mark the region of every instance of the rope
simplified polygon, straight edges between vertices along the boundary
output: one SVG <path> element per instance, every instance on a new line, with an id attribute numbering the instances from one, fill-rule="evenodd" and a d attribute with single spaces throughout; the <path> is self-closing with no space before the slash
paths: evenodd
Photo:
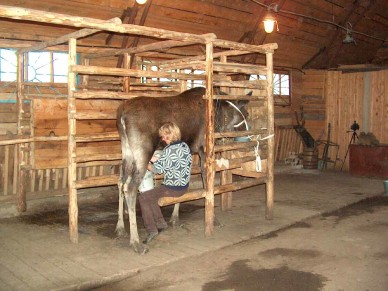
<path id="1" fill-rule="evenodd" d="M 226 102 L 233 107 L 240 113 L 243 118 L 243 119 L 244 120 L 239 123 L 233 126 L 235 127 L 235 128 L 240 126 L 241 124 L 245 123 L 246 128 L 247 132 L 249 129 L 246 119 L 244 115 L 241 111 L 236 105 L 231 102 L 227 100 Z"/>

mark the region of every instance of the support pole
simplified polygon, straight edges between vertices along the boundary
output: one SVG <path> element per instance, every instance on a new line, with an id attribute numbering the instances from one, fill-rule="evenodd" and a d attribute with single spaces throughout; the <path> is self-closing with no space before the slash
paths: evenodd
<path id="1" fill-rule="evenodd" d="M 131 60 L 132 58 L 130 54 L 124 54 L 123 57 L 122 61 L 123 63 L 123 68 L 128 69 L 130 69 L 131 65 Z M 129 93 L 130 89 L 130 77 L 126 76 L 125 76 L 123 78 L 123 92 L 128 93 Z"/>
<path id="2" fill-rule="evenodd" d="M 232 192 L 226 192 L 221 195 L 221 207 L 222 211 L 226 210 L 231 209 L 232 205 Z M 225 170 L 220 172 L 220 184 L 223 185 L 227 184 L 232 183 L 233 179 L 233 176 L 231 171 L 229 170 Z M 227 56 L 221 56 L 220 58 L 220 62 L 224 64 L 228 63 L 227 62 Z M 226 151 L 221 153 L 222 158 L 228 158 Z M 223 89 L 222 87 L 221 90 Z"/>
<path id="3" fill-rule="evenodd" d="M 267 172 L 266 193 L 266 213 L 265 215 L 266 219 L 273 219 L 274 193 L 274 137 L 272 136 L 274 133 L 274 109 L 273 86 L 273 52 L 267 52 L 266 55 L 267 77 L 267 101 L 268 131 L 268 135 L 271 136 L 268 140 Z"/>
<path id="4" fill-rule="evenodd" d="M 18 159 L 17 165 L 18 169 L 17 173 L 18 177 L 18 180 L 16 184 L 17 189 L 16 193 L 17 197 L 17 210 L 19 213 L 27 211 L 26 194 L 26 170 L 24 169 L 25 161 L 25 150 L 27 144 L 20 143 L 15 148 L 18 154 L 14 156 Z M 23 135 L 23 119 L 24 115 L 23 100 L 23 87 L 24 77 L 23 58 L 23 54 L 17 54 L 17 64 L 18 62 L 17 71 L 17 108 L 18 116 L 17 129 L 18 135 Z"/>
<path id="5" fill-rule="evenodd" d="M 78 243 L 78 204 L 77 200 L 76 177 L 76 142 L 75 138 L 76 132 L 76 121 L 75 117 L 76 111 L 76 107 L 74 95 L 76 84 L 76 78 L 75 74 L 72 70 L 72 66 L 76 64 L 76 39 L 69 39 L 68 74 L 68 187 L 69 205 L 68 209 L 69 219 L 69 231 L 70 241 L 73 243 Z"/>
<path id="6" fill-rule="evenodd" d="M 205 236 L 209 237 L 213 234 L 214 230 L 214 188 L 215 166 L 214 141 L 214 119 L 213 96 L 213 46 L 212 42 L 206 42 L 206 62 L 205 66 L 206 78 L 206 144 L 206 186 L 205 209 Z"/>

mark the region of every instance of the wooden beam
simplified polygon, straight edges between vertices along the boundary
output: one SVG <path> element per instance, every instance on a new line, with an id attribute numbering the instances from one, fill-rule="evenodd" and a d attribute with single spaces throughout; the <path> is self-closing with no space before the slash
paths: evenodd
<path id="1" fill-rule="evenodd" d="M 327 64 L 324 66 L 329 67 L 329 64 L 327 59 L 329 54 L 330 48 L 334 46 L 334 42 L 338 37 L 342 31 L 341 29 L 335 29 L 331 34 L 331 35 L 326 43 L 326 45 L 321 48 L 319 52 L 320 52 L 315 59 L 317 60 L 320 55 L 323 60 L 321 62 Z M 349 19 L 360 4 L 360 0 L 355 0 L 353 3 L 352 7 L 347 12 L 345 16 L 339 23 L 339 25 L 344 26 Z M 308 69 L 308 67 L 305 63 L 304 67 Z M 313 63 L 309 60 L 309 64 Z"/>
<path id="2" fill-rule="evenodd" d="M 151 37 L 171 39 L 185 41 L 202 43 L 204 44 L 208 42 L 209 38 L 198 35 L 187 33 L 182 33 L 168 30 L 128 24 L 123 24 L 117 25 L 103 20 L 86 17 L 71 16 L 63 14 L 17 7 L 8 6 L 4 5 L 0 5 L 0 17 L 8 18 L 18 20 L 25 20 L 43 23 L 48 23 L 73 27 L 81 27 L 90 28 L 113 32 L 139 35 Z"/>
<path id="3" fill-rule="evenodd" d="M 205 75 L 188 74 L 171 72 L 155 71 L 150 71 L 131 69 L 116 68 L 112 68 L 96 66 L 91 66 L 73 65 L 71 68 L 74 73 L 94 75 L 119 76 L 141 77 L 158 78 L 169 78 L 173 79 L 194 80 L 205 80 Z"/>
<path id="4" fill-rule="evenodd" d="M 206 45 L 206 58 L 205 62 L 206 82 L 206 96 L 207 100 L 206 105 L 206 138 L 205 136 L 206 144 L 206 159 L 205 163 L 206 167 L 206 184 L 205 207 L 205 235 L 209 237 L 213 234 L 214 230 L 214 189 L 215 167 L 214 135 L 214 115 L 213 92 L 213 43 L 209 41 Z"/>
<path id="5" fill-rule="evenodd" d="M 254 65 L 250 64 L 228 63 L 214 62 L 214 71 L 217 72 L 237 74 L 237 73 L 254 74 L 265 74 L 266 70 L 265 66 Z M 172 64 L 168 66 L 166 65 L 162 66 L 163 70 L 177 69 L 190 68 L 200 69 L 204 70 L 205 66 L 205 62 L 196 60 L 194 61 L 190 61 L 185 63 L 183 62 L 179 62 L 179 66 Z"/>
<path id="6" fill-rule="evenodd" d="M 144 8 L 144 10 L 141 17 L 139 25 L 144 26 L 145 21 L 149 11 L 152 1 L 153 0 L 148 0 Z M 127 34 L 124 38 L 122 46 L 122 48 L 128 48 L 128 43 L 129 37 Z M 136 36 L 133 41 L 131 45 L 131 47 L 137 47 L 139 40 L 139 36 Z M 122 67 L 123 65 L 123 55 L 120 55 L 118 61 L 117 67 Z M 130 60 L 129 68 L 133 67 L 132 66 L 133 61 L 134 57 L 134 54 L 131 54 L 130 56 L 131 62 Z M 135 18 L 134 16 L 132 22 L 134 23 Z M 137 3 L 135 0 L 135 5 L 137 5 Z"/>
<path id="7" fill-rule="evenodd" d="M 367 4 L 366 8 L 365 6 L 363 12 L 359 14 L 359 13 L 356 14 L 356 18 L 357 19 L 353 20 L 352 27 L 355 28 L 358 22 L 363 19 L 366 13 L 375 5 L 377 1 L 375 0 L 370 0 Z M 335 51 L 329 59 L 328 63 L 329 68 L 333 66 L 332 65 L 333 61 L 337 58 L 338 54 L 342 51 L 343 43 L 342 41 L 338 47 L 337 47 Z M 352 5 L 357 5 L 355 4 L 354 4 Z"/>
<path id="8" fill-rule="evenodd" d="M 114 56 L 123 54 L 127 53 L 129 54 L 133 54 L 145 52 L 158 51 L 171 48 L 173 47 L 186 46 L 190 45 L 197 44 L 197 42 L 186 42 L 174 40 L 168 40 L 166 41 L 161 41 L 149 44 L 131 48 L 115 49 L 98 53 L 85 55 L 85 57 L 90 58 L 96 58 Z M 203 34 L 202 36 L 211 38 L 215 37 L 215 34 L 211 33 Z"/>
<path id="9" fill-rule="evenodd" d="M 179 59 L 169 60 L 161 62 L 160 63 L 160 67 L 162 68 L 170 66 L 172 67 L 174 65 L 179 66 L 183 63 L 190 62 L 198 61 L 202 61 L 206 59 L 204 55 L 199 55 L 201 56 L 188 57 Z M 228 51 L 218 52 L 213 54 L 214 59 L 223 57 L 224 56 L 235 56 L 247 54 L 252 54 L 252 52 L 250 51 L 230 50 L 226 50 Z"/>
<path id="10" fill-rule="evenodd" d="M 14 179 L 17 179 L 14 184 L 16 184 L 17 211 L 20 213 L 27 211 L 26 190 L 26 170 L 22 168 L 25 166 L 26 150 L 26 144 L 18 144 L 15 148 L 15 168 L 17 168 L 17 171 L 15 171 Z M 23 60 L 23 55 L 19 54 L 17 56 L 17 108 L 18 118 L 17 127 L 17 131 L 19 135 L 24 133 L 22 128 L 23 120 L 23 115 L 24 111 L 23 106 L 24 102 L 23 97 L 23 88 L 24 90 L 23 81 L 24 77 Z"/>
<path id="11" fill-rule="evenodd" d="M 263 178 L 257 179 L 250 179 L 242 181 L 227 184 L 214 187 L 214 195 L 222 194 L 226 192 L 235 191 L 246 188 L 255 186 L 264 183 L 265 178 L 261 177 Z M 199 190 L 195 190 L 185 194 L 179 197 L 163 197 L 158 200 L 158 204 L 161 206 L 165 206 L 178 203 L 184 202 L 201 199 L 205 197 L 206 193 L 203 189 Z"/>
<path id="12" fill-rule="evenodd" d="M 102 30 L 85 28 L 80 30 L 63 36 L 51 41 L 43 42 L 39 44 L 30 47 L 24 48 L 18 50 L 17 53 L 25 53 L 27 52 L 40 50 L 44 48 L 53 46 L 67 42 L 71 39 L 76 39 L 85 37 L 96 33 Z M 118 18 L 114 18 L 107 21 L 116 24 L 121 24 L 121 20 Z"/>
<path id="13" fill-rule="evenodd" d="M 225 48 L 226 49 L 230 49 L 246 51 L 254 52 L 264 54 L 268 52 L 274 52 L 278 47 L 277 43 L 272 43 L 260 45 L 259 46 L 246 44 L 239 43 L 231 41 L 217 39 L 213 41 L 214 46 L 219 47 Z"/>
<path id="14" fill-rule="evenodd" d="M 267 87 L 267 116 L 268 124 L 267 122 L 268 132 L 269 137 L 267 142 L 268 144 L 267 165 L 266 191 L 266 213 L 265 215 L 266 219 L 273 219 L 274 192 L 274 150 L 275 146 L 274 139 L 274 109 L 273 86 L 273 53 L 267 53 L 266 55 L 267 77 L 266 75 Z"/>
<path id="15" fill-rule="evenodd" d="M 138 12 L 139 10 L 139 6 L 135 0 L 133 8 L 130 11 L 128 17 L 127 24 L 135 24 L 135 20 Z M 122 45 L 121 43 L 121 48 L 128 48 L 129 35 L 125 35 L 123 38 Z M 123 54 L 120 54 L 118 60 L 117 67 L 122 67 L 123 59 Z"/>
<path id="16" fill-rule="evenodd" d="M 108 91 L 96 91 L 88 90 L 86 91 L 78 91 L 74 92 L 74 96 L 79 99 L 108 99 L 127 100 L 132 98 L 143 97 L 162 97 L 160 98 L 176 95 L 178 95 L 174 92 L 165 92 L 167 93 L 161 92 L 128 92 L 128 93 Z"/>
<path id="17" fill-rule="evenodd" d="M 122 23 L 132 23 L 128 18 L 130 19 L 131 10 L 136 8 L 134 7 L 138 5 L 136 1 L 135 1 L 132 9 L 128 7 L 124 10 L 122 15 L 121 15 L 120 19 Z M 107 38 L 105 42 L 106 45 L 110 45 L 114 35 L 114 33 L 110 33 Z"/>
<path id="18" fill-rule="evenodd" d="M 68 208 L 69 220 L 69 238 L 72 243 L 78 243 L 78 204 L 76 183 L 77 177 L 76 168 L 76 143 L 75 139 L 76 131 L 76 121 L 75 117 L 76 109 L 75 99 L 73 95 L 75 90 L 76 82 L 76 77 L 75 73 L 69 70 L 68 75 L 68 165 L 68 188 L 69 204 Z M 76 39 L 69 39 L 69 66 L 76 64 Z"/>

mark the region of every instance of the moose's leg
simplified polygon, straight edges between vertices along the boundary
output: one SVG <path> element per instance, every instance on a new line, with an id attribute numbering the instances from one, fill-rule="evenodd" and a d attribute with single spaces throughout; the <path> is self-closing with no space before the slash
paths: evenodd
<path id="1" fill-rule="evenodd" d="M 136 203 L 137 187 L 134 187 L 133 183 L 130 183 L 129 187 L 125 187 L 127 185 L 124 185 L 124 192 L 125 197 L 128 208 L 129 215 L 130 233 L 130 245 L 135 252 L 140 254 L 144 254 L 148 252 L 148 248 L 140 242 L 138 232 L 137 226 L 136 209 Z"/>
<path id="2" fill-rule="evenodd" d="M 123 207 L 124 201 L 123 184 L 121 174 L 118 182 L 119 196 L 119 203 L 118 216 L 118 220 L 115 231 L 118 237 L 122 237 L 126 236 L 126 234 L 124 224 L 123 211 L 124 213 Z"/>
<path id="3" fill-rule="evenodd" d="M 169 220 L 171 224 L 174 228 L 178 226 L 179 226 L 179 211 L 180 203 L 176 203 L 174 206 L 174 209 L 172 214 L 170 220 Z"/>

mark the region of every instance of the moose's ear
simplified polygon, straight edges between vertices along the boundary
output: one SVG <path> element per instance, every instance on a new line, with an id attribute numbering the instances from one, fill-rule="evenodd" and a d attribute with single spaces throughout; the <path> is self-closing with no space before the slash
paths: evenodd
<path id="1" fill-rule="evenodd" d="M 250 91 L 247 95 L 246 93 L 247 96 L 252 96 L 253 92 L 254 91 Z"/>
<path id="2" fill-rule="evenodd" d="M 240 109 L 242 108 L 249 103 L 249 100 L 239 100 L 236 102 L 236 106 Z"/>

